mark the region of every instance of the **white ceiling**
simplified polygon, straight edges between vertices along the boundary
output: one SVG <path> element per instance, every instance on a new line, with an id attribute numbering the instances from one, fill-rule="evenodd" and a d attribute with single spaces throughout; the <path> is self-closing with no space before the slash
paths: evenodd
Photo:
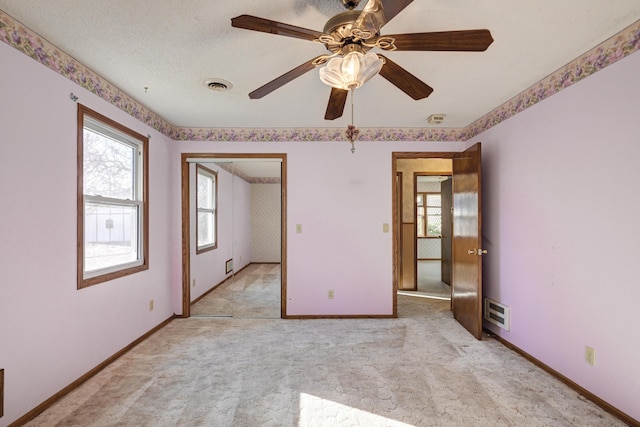
<path id="1" fill-rule="evenodd" d="M 350 121 L 349 103 L 343 117 L 330 122 L 323 119 L 330 90 L 319 79 L 314 69 L 259 100 L 249 100 L 248 93 L 295 67 L 327 51 L 318 43 L 230 27 L 232 17 L 247 14 L 321 31 L 329 18 L 345 10 L 340 0 L 272 0 L 268 1 L 152 0 L 0 0 L 1 9 L 111 82 L 172 124 L 180 127 L 243 128 L 326 128 L 345 127 Z M 485 28 L 490 30 L 495 41 L 486 52 L 388 52 L 387 56 L 435 89 L 427 99 L 414 101 L 379 75 L 355 92 L 355 124 L 360 127 L 417 128 L 437 126 L 427 124 L 426 118 L 433 113 L 447 114 L 442 127 L 463 128 L 608 38 L 640 19 L 640 0 L 415 0 L 382 29 L 382 35 L 391 34 Z M 233 83 L 233 89 L 227 92 L 213 92 L 202 83 L 209 78 L 220 78 Z"/>
<path id="2" fill-rule="evenodd" d="M 210 164 L 221 167 L 226 170 L 239 176 L 246 180 L 251 181 L 255 179 L 274 178 L 281 178 L 281 161 L 270 159 L 255 159 L 238 158 L 234 159 L 214 159 L 197 162 L 206 166 Z"/>

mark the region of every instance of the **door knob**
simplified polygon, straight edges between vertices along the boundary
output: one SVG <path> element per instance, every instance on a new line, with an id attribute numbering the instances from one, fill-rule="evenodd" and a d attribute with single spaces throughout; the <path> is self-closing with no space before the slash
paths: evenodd
<path id="1" fill-rule="evenodd" d="M 468 250 L 468 254 L 471 255 L 475 255 L 482 256 L 483 254 L 487 254 L 487 250 L 479 249 L 475 249 L 475 248 L 471 250 Z"/>

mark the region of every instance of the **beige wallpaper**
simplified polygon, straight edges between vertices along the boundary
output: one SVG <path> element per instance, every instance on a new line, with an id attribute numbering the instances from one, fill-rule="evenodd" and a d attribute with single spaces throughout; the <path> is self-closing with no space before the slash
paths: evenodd
<path id="1" fill-rule="evenodd" d="M 256 263 L 279 263 L 281 260 L 281 184 L 251 184 L 250 204 L 251 230 L 251 262 Z"/>
<path id="2" fill-rule="evenodd" d="M 447 175 L 452 173 L 452 159 L 434 158 L 429 159 L 397 159 L 397 171 L 403 172 L 403 194 L 402 199 L 403 203 L 402 216 L 402 222 L 407 223 L 411 223 L 415 221 L 414 185 L 414 172 L 426 172 Z"/>
<path id="3" fill-rule="evenodd" d="M 440 193 L 441 191 L 441 186 L 440 182 L 418 182 L 417 189 L 418 192 L 423 192 Z"/>
<path id="4" fill-rule="evenodd" d="M 417 238 L 418 259 L 441 259 L 442 250 L 441 249 L 441 239 L 437 238 Z"/>

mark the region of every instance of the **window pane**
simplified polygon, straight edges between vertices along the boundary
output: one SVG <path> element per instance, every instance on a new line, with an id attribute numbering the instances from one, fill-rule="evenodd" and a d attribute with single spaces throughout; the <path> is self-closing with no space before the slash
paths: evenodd
<path id="1" fill-rule="evenodd" d="M 418 206 L 422 206 L 423 204 L 423 194 L 417 194 L 417 198 L 416 202 Z"/>
<path id="2" fill-rule="evenodd" d="M 99 195 L 104 197 L 135 200 L 135 185 L 134 166 L 136 150 L 133 146 L 107 137 L 85 128 L 83 135 L 84 140 L 83 159 L 83 174 L 84 194 L 93 195 Z"/>
<path id="3" fill-rule="evenodd" d="M 418 217 L 417 222 L 417 237 L 425 237 L 424 229 L 424 217 Z"/>
<path id="4" fill-rule="evenodd" d="M 428 208 L 427 209 L 427 215 L 441 215 L 441 208 L 437 207 L 437 208 L 430 207 Z"/>
<path id="5" fill-rule="evenodd" d="M 89 272 L 138 261 L 139 260 L 138 251 L 138 206 L 123 206 L 92 203 L 85 203 L 84 234 L 84 249 L 85 259 L 84 268 L 85 272 Z"/>
<path id="6" fill-rule="evenodd" d="M 427 205 L 431 207 L 440 207 L 441 205 L 441 196 L 438 194 L 428 194 L 427 197 Z"/>
<path id="7" fill-rule="evenodd" d="M 197 214 L 196 242 L 197 240 L 197 254 L 201 250 L 215 249 L 216 245 L 216 209 L 217 173 L 198 164 L 197 169 L 196 196 Z"/>
<path id="8" fill-rule="evenodd" d="M 197 223 L 198 231 L 198 246 L 202 246 L 212 244 L 214 243 L 214 214 L 211 212 L 198 212 L 198 219 Z"/>
<path id="9" fill-rule="evenodd" d="M 432 216 L 430 214 L 427 218 L 428 223 L 427 226 L 427 234 L 430 235 L 440 235 L 441 233 L 441 216 L 439 215 Z"/>
<path id="10" fill-rule="evenodd" d="M 143 228 L 148 219 L 148 207 L 144 197 L 148 189 L 148 172 L 144 163 L 148 156 L 148 138 L 109 119 L 78 103 L 80 142 L 78 154 L 78 169 L 82 174 L 81 183 L 78 187 L 78 196 L 85 201 L 78 206 L 78 221 L 82 228 L 78 234 L 78 265 L 83 269 L 78 276 L 78 290 L 83 288 L 148 269 L 148 241 L 146 232 Z"/>
<path id="11" fill-rule="evenodd" d="M 209 209 L 213 208 L 213 180 L 210 176 L 202 174 L 198 174 L 197 185 L 198 183 L 197 192 L 197 203 L 199 208 Z"/>

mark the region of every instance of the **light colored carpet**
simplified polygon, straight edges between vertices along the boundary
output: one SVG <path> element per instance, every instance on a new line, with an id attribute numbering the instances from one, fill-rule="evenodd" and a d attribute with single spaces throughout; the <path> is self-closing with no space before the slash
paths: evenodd
<path id="1" fill-rule="evenodd" d="M 599 426 L 624 426 L 621 422 L 490 337 L 478 342 L 452 318 L 448 301 L 399 295 L 398 299 L 400 319 L 335 319 L 297 320 L 205 317 L 175 320 L 115 362 L 27 425 L 33 426 L 306 426 Z"/>
<path id="2" fill-rule="evenodd" d="M 418 260 L 417 265 L 418 282 L 417 285 L 417 293 L 423 295 L 432 296 L 438 298 L 450 299 L 451 295 L 451 287 L 443 282 L 441 280 L 441 260 Z"/>
<path id="3" fill-rule="evenodd" d="M 281 295 L 280 264 L 251 264 L 221 284 L 197 302 L 191 306 L 191 316 L 221 316 L 267 318 L 281 318 Z"/>

